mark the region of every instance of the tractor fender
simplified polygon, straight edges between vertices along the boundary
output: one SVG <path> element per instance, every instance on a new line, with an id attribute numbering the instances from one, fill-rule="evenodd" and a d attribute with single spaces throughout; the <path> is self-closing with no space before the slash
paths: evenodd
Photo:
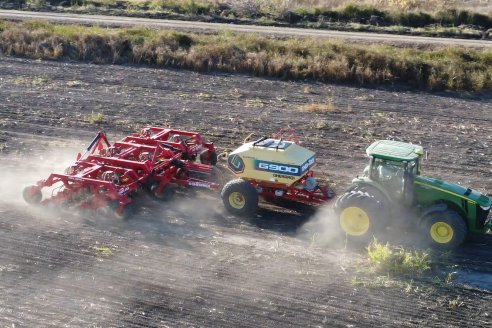
<path id="1" fill-rule="evenodd" d="M 340 202 L 344 196 L 351 193 L 351 192 L 356 190 L 368 193 L 376 197 L 380 201 L 380 205 L 383 210 L 388 209 L 388 207 L 391 203 L 391 199 L 385 190 L 381 188 L 376 184 L 362 180 L 355 180 L 354 178 L 353 184 L 341 195 L 337 199 L 334 205 L 335 210 L 339 206 Z"/>
<path id="2" fill-rule="evenodd" d="M 433 213 L 443 212 L 446 211 L 449 207 L 447 204 L 443 203 L 438 203 L 430 206 L 420 213 L 420 215 L 418 221 L 419 226 L 420 224 L 424 218 L 430 214 Z"/>

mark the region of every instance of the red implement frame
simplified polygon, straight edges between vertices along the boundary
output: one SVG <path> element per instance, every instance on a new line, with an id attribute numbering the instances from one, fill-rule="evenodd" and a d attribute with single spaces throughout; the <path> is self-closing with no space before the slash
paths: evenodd
<path id="1" fill-rule="evenodd" d="M 313 171 L 309 171 L 306 175 L 295 184 L 291 186 L 286 186 L 285 184 L 263 181 L 259 181 L 252 179 L 245 179 L 259 191 L 259 195 L 264 197 L 266 199 L 285 199 L 300 203 L 318 206 L 325 204 L 334 198 L 335 193 L 329 186 L 316 184 L 312 189 L 305 189 L 306 179 L 313 176 Z M 281 192 L 283 195 L 279 195 L 275 192 Z"/>
<path id="2" fill-rule="evenodd" d="M 66 170 L 65 174 L 51 174 L 47 179 L 38 181 L 36 185 L 28 187 L 24 190 L 23 196 L 28 203 L 39 203 L 44 204 L 55 203 L 59 205 L 84 209 L 96 209 L 108 207 L 112 207 L 117 215 L 123 215 L 128 204 L 132 203 L 132 198 L 140 188 L 150 189 L 155 196 L 160 195 L 170 184 L 188 187 L 199 187 L 217 191 L 220 185 L 209 180 L 212 174 L 213 167 L 208 161 L 216 151 L 212 143 L 206 143 L 198 133 L 155 127 L 144 128 L 140 133 L 130 135 L 111 145 L 103 131 L 99 132 L 89 146 L 84 154 L 77 156 L 77 161 Z M 41 189 L 58 185 L 57 189 L 53 190 L 52 196 L 43 200 Z M 199 155 L 202 163 L 194 162 Z M 194 178 L 193 175 L 199 175 L 201 178 Z"/>

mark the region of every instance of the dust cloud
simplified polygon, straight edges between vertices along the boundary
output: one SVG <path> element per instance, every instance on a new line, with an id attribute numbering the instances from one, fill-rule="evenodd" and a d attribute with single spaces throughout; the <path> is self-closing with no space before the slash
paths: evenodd
<path id="1" fill-rule="evenodd" d="M 75 162 L 77 154 L 80 150 L 73 147 L 65 147 L 51 148 L 40 153 L 30 154 L 23 153 L 21 154 L 3 156 L 0 165 L 0 169 L 3 173 L 2 182 L 0 185 L 1 202 L 9 204 L 22 205 L 25 203 L 22 197 L 22 191 L 26 186 L 35 185 L 37 181 L 48 178 L 51 173 L 63 173 L 66 168 Z M 49 196 L 49 190 L 43 190 L 43 198 Z"/>
<path id="2" fill-rule="evenodd" d="M 337 248 L 346 247 L 346 241 L 340 229 L 335 212 L 331 206 L 327 205 L 328 206 L 321 206 L 311 218 L 299 230 L 299 237 L 303 239 L 308 240 L 312 243 L 319 246 L 329 248 Z"/>
<path id="3" fill-rule="evenodd" d="M 367 246 L 367 244 L 357 242 L 357 237 L 351 241 L 347 239 L 341 228 L 335 213 L 331 206 L 321 206 L 313 216 L 299 231 L 299 238 L 308 239 L 313 243 L 320 246 L 329 248 L 350 247 L 358 248 Z M 425 249 L 429 247 L 422 233 L 416 224 L 411 224 L 417 220 L 414 213 L 402 207 L 399 211 L 395 211 L 400 215 L 397 217 L 391 217 L 385 220 L 386 224 L 381 226 L 377 230 L 372 232 L 373 234 L 372 238 L 376 238 L 378 241 L 396 246 L 412 247 L 420 249 Z"/>

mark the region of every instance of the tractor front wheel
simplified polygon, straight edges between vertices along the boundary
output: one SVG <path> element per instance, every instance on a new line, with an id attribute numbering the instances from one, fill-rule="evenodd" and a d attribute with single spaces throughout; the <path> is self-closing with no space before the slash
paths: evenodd
<path id="1" fill-rule="evenodd" d="M 421 227 L 424 229 L 424 235 L 428 245 L 437 249 L 448 250 L 454 249 L 464 242 L 468 234 L 466 222 L 463 219 L 458 213 L 450 209 L 432 213 L 423 218 Z"/>
<path id="2" fill-rule="evenodd" d="M 385 227 L 387 219 L 384 213 L 383 202 L 375 196 L 366 191 L 360 190 L 356 188 L 347 192 L 338 199 L 334 207 L 338 222 L 339 227 L 349 240 L 359 243 L 366 243 L 370 241 L 374 234 Z"/>
<path id="3" fill-rule="evenodd" d="M 254 187 L 249 183 L 241 179 L 237 179 L 229 182 L 224 186 L 221 193 L 221 197 L 224 204 L 227 210 L 233 214 L 238 215 L 252 215 L 257 211 L 258 207 L 259 198 L 258 193 Z"/>

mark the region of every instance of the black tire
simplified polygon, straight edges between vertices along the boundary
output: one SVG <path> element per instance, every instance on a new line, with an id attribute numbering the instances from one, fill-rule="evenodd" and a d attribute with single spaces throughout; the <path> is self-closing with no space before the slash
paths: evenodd
<path id="1" fill-rule="evenodd" d="M 375 192 L 371 193 L 371 189 L 353 187 L 339 198 L 334 205 L 334 209 L 337 220 L 337 225 L 341 233 L 345 235 L 348 240 L 360 244 L 365 244 L 371 241 L 373 237 L 384 230 L 388 223 L 388 218 L 385 210 L 386 206 L 385 201 Z"/>
<path id="2" fill-rule="evenodd" d="M 226 167 L 220 165 L 218 166 L 214 166 L 211 173 L 210 180 L 213 182 L 217 183 L 222 187 L 234 178 L 234 177 L 231 173 Z"/>
<path id="3" fill-rule="evenodd" d="M 29 204 L 38 204 L 41 202 L 42 198 L 42 193 L 40 189 L 38 187 L 34 186 L 29 186 L 24 188 L 22 193 L 23 197 L 24 200 Z"/>
<path id="4" fill-rule="evenodd" d="M 174 190 L 173 186 L 169 184 L 165 186 L 161 192 L 158 192 L 159 183 L 156 183 L 151 186 L 150 190 L 153 196 L 157 199 L 163 201 L 168 201 L 172 198 L 174 194 Z"/>
<path id="5" fill-rule="evenodd" d="M 421 223 L 421 227 L 423 230 L 423 235 L 427 245 L 437 249 L 446 250 L 451 250 L 456 248 L 462 244 L 466 240 L 468 233 L 467 224 L 460 214 L 451 209 L 448 209 L 443 211 L 435 212 L 429 214 L 424 217 Z"/>
<path id="6" fill-rule="evenodd" d="M 255 213 L 258 209 L 259 196 L 257 190 L 249 183 L 241 179 L 234 179 L 236 180 L 229 181 L 223 188 L 221 192 L 221 196 L 223 203 L 225 207 L 229 212 L 233 214 L 242 216 L 251 215 Z"/>
<path id="7" fill-rule="evenodd" d="M 214 151 L 205 150 L 201 152 L 199 156 L 200 161 L 202 164 L 215 165 L 217 164 L 218 158 L 217 153 Z"/>
<path id="8" fill-rule="evenodd" d="M 116 218 L 122 220 L 126 220 L 130 218 L 132 216 L 133 212 L 133 207 L 131 204 L 127 204 L 122 208 L 124 209 L 120 209 L 120 204 L 118 201 L 114 201 L 109 204 L 110 213 Z"/>

